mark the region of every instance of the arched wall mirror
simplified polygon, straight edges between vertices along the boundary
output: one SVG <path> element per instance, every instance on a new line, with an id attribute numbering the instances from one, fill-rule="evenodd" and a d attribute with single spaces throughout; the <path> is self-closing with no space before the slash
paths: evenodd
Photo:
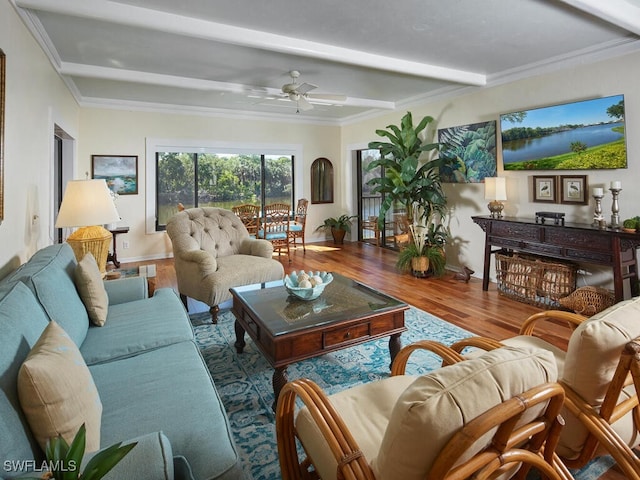
<path id="1" fill-rule="evenodd" d="M 333 192 L 333 165 L 329 159 L 321 157 L 313 161 L 311 168 L 311 204 L 333 203 L 334 199 Z"/>

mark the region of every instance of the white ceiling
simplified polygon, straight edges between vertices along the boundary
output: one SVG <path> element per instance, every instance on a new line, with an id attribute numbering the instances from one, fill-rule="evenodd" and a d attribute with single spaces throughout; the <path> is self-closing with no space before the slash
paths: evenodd
<path id="1" fill-rule="evenodd" d="M 405 108 L 417 102 L 444 95 L 450 95 L 580 63 L 595 61 L 640 49 L 640 0 L 206 0 L 10 0 L 14 5 L 81 105 L 217 113 L 270 118 L 283 118 L 341 124 L 384 109 Z M 271 98 L 281 95 L 281 85 L 290 82 L 289 70 L 301 71 L 300 81 L 318 85 L 311 93 L 346 94 L 347 100 L 333 105 L 314 105 L 313 110 L 297 112 L 295 102 Z"/>

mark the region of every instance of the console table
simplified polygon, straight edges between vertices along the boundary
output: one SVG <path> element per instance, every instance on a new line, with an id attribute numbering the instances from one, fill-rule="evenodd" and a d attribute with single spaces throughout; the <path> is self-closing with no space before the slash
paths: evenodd
<path id="1" fill-rule="evenodd" d="M 119 234 L 129 233 L 129 226 L 122 226 L 111 229 L 107 230 L 112 233 L 113 241 L 112 245 L 113 247 L 113 253 L 109 252 L 107 258 L 107 262 L 111 261 L 117 269 L 120 267 L 120 263 L 117 258 L 116 241 L 116 236 Z"/>
<path id="2" fill-rule="evenodd" d="M 483 291 L 488 290 L 491 255 L 497 251 L 518 251 L 558 259 L 613 267 L 614 292 L 616 301 L 621 301 L 624 297 L 623 281 L 629 278 L 632 295 L 637 295 L 639 289 L 637 250 L 640 245 L 640 234 L 628 233 L 614 229 L 599 229 L 588 224 L 570 223 L 560 225 L 536 223 L 534 219 L 528 219 L 509 217 L 498 219 L 487 216 L 473 216 L 472 220 L 482 228 L 485 233 L 483 284 Z M 492 247 L 499 247 L 495 251 Z"/>

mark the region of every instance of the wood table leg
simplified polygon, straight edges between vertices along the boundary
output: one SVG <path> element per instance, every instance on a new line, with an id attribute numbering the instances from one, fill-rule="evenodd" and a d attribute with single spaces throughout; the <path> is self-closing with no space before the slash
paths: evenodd
<path id="1" fill-rule="evenodd" d="M 280 392 L 285 385 L 288 381 L 287 366 L 275 368 L 272 379 L 272 383 L 274 392 L 274 401 L 272 405 L 272 408 L 275 413 Z"/>
<path id="2" fill-rule="evenodd" d="M 234 324 L 234 328 L 236 336 L 236 342 L 234 343 L 237 353 L 242 353 L 246 343 L 244 339 L 245 331 L 238 321 L 236 320 Z"/>
<path id="3" fill-rule="evenodd" d="M 389 366 L 390 370 L 396 356 L 400 350 L 402 346 L 401 341 L 401 334 L 400 333 L 396 334 L 391 334 L 389 341 L 389 347 L 391 362 Z"/>

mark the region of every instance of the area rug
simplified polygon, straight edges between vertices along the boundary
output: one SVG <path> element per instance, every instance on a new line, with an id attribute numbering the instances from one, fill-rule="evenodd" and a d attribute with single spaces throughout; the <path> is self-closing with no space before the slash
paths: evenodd
<path id="1" fill-rule="evenodd" d="M 237 354 L 233 345 L 235 341 L 234 316 L 230 310 L 220 312 L 217 325 L 211 325 L 209 312 L 192 314 L 191 318 L 197 342 L 208 366 L 228 414 L 234 438 L 240 454 L 242 465 L 246 478 L 252 480 L 277 480 L 281 478 L 278 461 L 273 412 L 271 408 L 274 398 L 271 381 L 273 370 L 248 336 L 246 346 L 242 354 Z M 380 339 L 288 366 L 289 379 L 306 377 L 316 381 L 329 395 L 355 385 L 389 376 L 389 360 L 388 339 Z M 472 335 L 467 331 L 444 321 L 428 313 L 412 307 L 405 313 L 405 321 L 408 331 L 402 334 L 403 345 L 419 340 L 430 339 L 449 344 Z M 411 374 L 421 374 L 440 367 L 440 358 L 434 355 L 421 352 L 412 356 L 406 370 Z M 609 458 L 595 462 L 574 474 L 575 480 L 595 480 L 612 466 Z"/>

